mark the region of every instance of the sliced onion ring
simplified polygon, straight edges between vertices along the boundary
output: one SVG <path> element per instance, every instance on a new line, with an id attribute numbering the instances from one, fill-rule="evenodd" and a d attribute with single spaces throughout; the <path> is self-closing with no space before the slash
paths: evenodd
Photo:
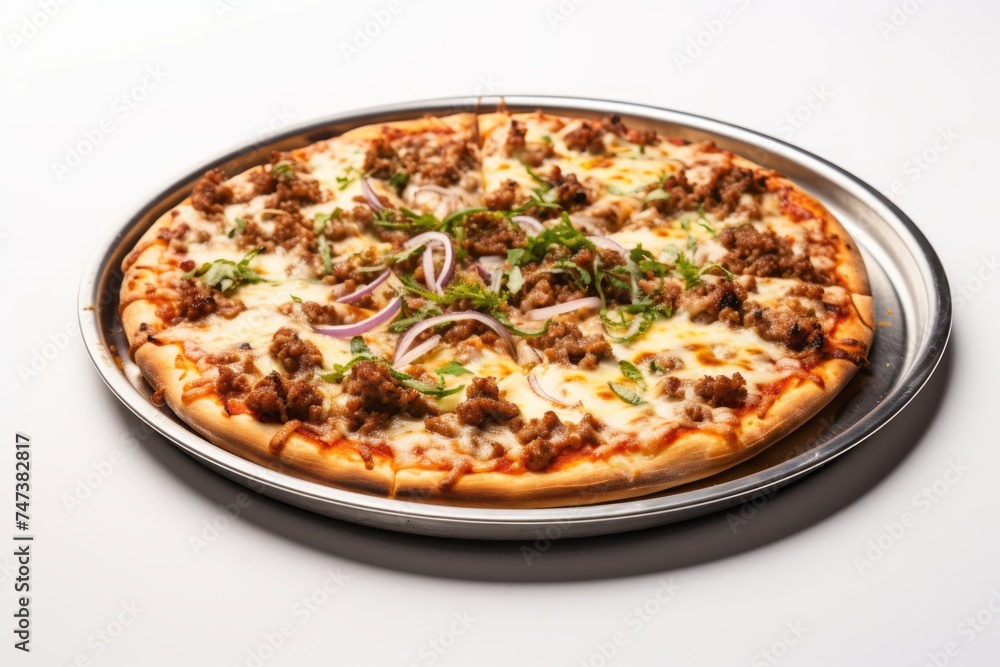
<path id="1" fill-rule="evenodd" d="M 528 319 L 538 321 L 546 320 L 557 315 L 575 311 L 581 309 L 599 309 L 603 306 L 601 300 L 597 297 L 586 297 L 584 298 L 576 299 L 552 306 L 528 311 L 525 315 Z"/>
<path id="2" fill-rule="evenodd" d="M 504 259 L 501 255 L 487 255 L 479 258 L 475 266 L 476 270 L 485 282 L 489 283 L 491 280 L 495 271 L 502 266 Z"/>
<path id="3" fill-rule="evenodd" d="M 517 224 L 527 231 L 533 236 L 537 236 L 544 231 L 544 226 L 536 217 L 525 215 L 516 215 L 511 218 L 511 221 Z"/>
<path id="4" fill-rule="evenodd" d="M 401 297 L 397 296 L 390 301 L 384 308 L 368 319 L 353 324 L 318 327 L 313 330 L 317 333 L 340 338 L 351 338 L 366 332 L 391 320 L 399 311 L 401 307 Z"/>
<path id="5" fill-rule="evenodd" d="M 398 369 L 404 368 L 420 357 L 427 353 L 439 344 L 441 340 L 441 335 L 435 334 L 420 344 L 414 347 L 396 361 L 394 361 L 394 366 Z"/>
<path id="6" fill-rule="evenodd" d="M 591 235 L 586 237 L 597 247 L 613 251 L 627 258 L 628 256 L 628 251 L 621 245 L 612 239 L 604 236 Z"/>
<path id="7" fill-rule="evenodd" d="M 457 197 L 459 196 L 457 192 L 452 192 L 441 186 L 435 185 L 423 185 L 414 190 L 413 194 L 414 198 L 418 194 L 425 191 L 429 192 L 433 192 L 444 197 Z"/>
<path id="8" fill-rule="evenodd" d="M 392 272 L 387 268 L 383 273 L 370 283 L 349 294 L 342 296 L 334 301 L 337 303 L 352 303 L 370 294 L 380 285 L 388 279 Z"/>
<path id="9" fill-rule="evenodd" d="M 456 261 L 450 238 L 442 232 L 425 232 L 413 237 L 404 243 L 403 247 L 408 249 L 423 245 L 427 246 L 424 256 L 424 265 L 425 281 L 429 289 L 442 293 L 444 287 L 451 279 L 454 273 Z M 435 277 L 434 273 L 431 253 L 433 244 L 440 246 L 444 252 L 444 259 L 440 274 Z M 431 271 L 427 271 L 429 261 L 431 265 Z"/>
<path id="10" fill-rule="evenodd" d="M 378 196 L 375 192 L 367 178 L 362 178 L 362 189 L 364 197 L 371 208 L 376 212 L 380 212 L 386 208 L 381 202 Z"/>
<path id="11" fill-rule="evenodd" d="M 572 405 L 558 399 L 549 394 L 541 387 L 539 382 L 533 373 L 529 373 L 527 376 L 528 383 L 532 390 L 540 397 L 560 407 L 572 407 Z"/>
<path id="12" fill-rule="evenodd" d="M 506 328 L 493 318 L 476 311 L 462 311 L 432 317 L 413 325 L 399 340 L 394 357 L 393 366 L 397 365 L 400 359 L 404 358 L 417 337 L 422 333 L 430 328 L 441 324 L 466 320 L 474 320 L 487 326 L 503 340 L 512 357 L 516 357 L 516 349 L 513 341 Z"/>
<path id="13" fill-rule="evenodd" d="M 434 245 L 428 244 L 423 253 L 422 260 L 425 282 L 428 288 L 433 291 L 441 292 L 437 285 L 437 277 L 435 273 L 433 253 Z"/>

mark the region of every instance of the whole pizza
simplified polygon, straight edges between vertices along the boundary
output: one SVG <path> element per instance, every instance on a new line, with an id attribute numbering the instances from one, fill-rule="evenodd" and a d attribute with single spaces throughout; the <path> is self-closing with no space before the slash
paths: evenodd
<path id="1" fill-rule="evenodd" d="M 864 363 L 873 338 L 873 304 L 862 258 L 845 229 L 821 204 L 781 175 L 707 142 L 680 141 L 619 117 L 575 118 L 500 110 L 364 126 L 273 158 L 268 163 L 234 175 L 210 170 L 183 202 L 156 221 L 124 261 L 120 313 L 132 357 L 163 403 L 212 443 L 259 464 L 326 485 L 398 499 L 503 508 L 580 505 L 645 495 L 712 475 L 755 455 L 806 421 L 832 399 Z"/>

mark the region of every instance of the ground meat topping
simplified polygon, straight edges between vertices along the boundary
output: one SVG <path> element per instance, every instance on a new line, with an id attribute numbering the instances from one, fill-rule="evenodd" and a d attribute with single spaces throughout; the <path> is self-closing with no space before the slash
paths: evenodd
<path id="1" fill-rule="evenodd" d="M 387 427 L 393 415 L 403 414 L 419 418 L 437 414 L 437 408 L 416 390 L 404 386 L 394 379 L 385 365 L 372 361 L 360 361 L 353 367 L 349 376 L 344 383 L 344 392 L 350 396 L 346 405 L 348 428 L 366 434 Z"/>
<path id="2" fill-rule="evenodd" d="M 481 427 L 490 421 L 501 424 L 506 422 L 520 415 L 520 409 L 515 403 L 501 399 L 496 379 L 492 377 L 475 377 L 466 390 L 466 400 L 459 404 L 456 411 L 460 422 L 466 425 Z"/>
<path id="3" fill-rule="evenodd" d="M 789 300 L 777 307 L 765 307 L 751 301 L 746 304 L 744 316 L 745 326 L 752 328 L 765 340 L 782 344 L 795 351 L 814 351 L 822 349 L 825 341 L 821 322 L 812 309 L 794 300 Z"/>
<path id="4" fill-rule="evenodd" d="M 565 210 L 571 211 L 586 207 L 593 203 L 595 194 L 580 183 L 576 175 L 572 173 L 563 176 L 558 167 L 554 167 L 552 182 L 557 183 L 555 187 L 556 199 Z"/>
<path id="5" fill-rule="evenodd" d="M 215 386 L 217 391 L 220 396 L 227 397 L 232 395 L 241 396 L 249 392 L 252 388 L 251 379 L 248 375 L 239 373 L 228 366 L 221 366 L 219 368 Z"/>
<path id="6" fill-rule="evenodd" d="M 473 336 L 479 336 L 486 346 L 492 347 L 499 339 L 496 333 L 488 326 L 480 322 L 473 320 L 460 320 L 452 324 L 442 335 L 442 342 L 451 345 L 459 344 L 467 340 Z M 459 308 L 455 310 L 468 310 L 465 308 Z"/>
<path id="7" fill-rule="evenodd" d="M 594 154 L 602 154 L 606 149 L 603 138 L 604 134 L 604 129 L 598 122 L 584 121 L 580 126 L 564 135 L 564 140 L 568 148 L 578 151 L 588 151 Z"/>
<path id="8" fill-rule="evenodd" d="M 706 375 L 695 383 L 694 387 L 695 393 L 713 407 L 739 408 L 745 404 L 747 396 L 746 383 L 742 375 L 738 372 L 731 376 L 719 375 L 713 377 Z"/>
<path id="9" fill-rule="evenodd" d="M 483 202 L 486 207 L 494 211 L 505 211 L 514 208 L 516 202 L 517 192 L 517 182 L 509 178 L 501 184 L 498 188 L 483 195 Z"/>
<path id="10" fill-rule="evenodd" d="M 285 422 L 291 419 L 318 421 L 323 418 L 323 396 L 309 379 L 302 377 L 293 379 L 284 377 L 275 371 L 259 380 L 254 386 L 245 401 L 246 406 L 260 417 Z"/>
<path id="11" fill-rule="evenodd" d="M 706 282 L 682 293 L 679 303 L 684 306 L 692 320 L 704 323 L 709 323 L 719 320 L 734 326 L 742 325 L 742 306 L 748 295 L 745 289 L 737 283 L 726 280 L 714 284 Z"/>
<path id="12" fill-rule="evenodd" d="M 713 168 L 707 181 L 696 184 L 689 181 L 685 172 L 680 171 L 666 179 L 661 186 L 668 196 L 653 201 L 653 205 L 665 216 L 681 212 L 697 210 L 700 205 L 706 211 L 720 218 L 725 218 L 739 209 L 751 214 L 757 210 L 755 202 L 743 200 L 743 194 L 759 195 L 767 191 L 766 182 L 767 176 L 730 163 Z"/>
<path id="13" fill-rule="evenodd" d="M 462 248 L 475 257 L 479 257 L 487 255 L 506 255 L 508 249 L 523 246 L 527 237 L 523 230 L 509 221 L 506 217 L 498 213 L 486 212 L 470 214 L 465 220 L 466 237 L 461 244 Z"/>
<path id="14" fill-rule="evenodd" d="M 753 275 L 759 277 L 795 278 L 812 283 L 827 284 L 831 282 L 828 276 L 822 275 L 816 270 L 808 256 L 795 253 L 790 243 L 770 230 L 760 231 L 752 225 L 740 225 L 723 229 L 716 238 L 729 252 L 718 262 L 732 273 Z"/>
<path id="15" fill-rule="evenodd" d="M 414 176 L 417 183 L 444 186 L 459 184 L 465 175 L 478 168 L 478 149 L 474 142 L 462 139 L 446 140 L 450 132 L 406 134 L 394 128 L 386 128 L 381 136 L 375 138 L 366 154 L 363 171 L 372 177 L 387 180 L 397 173 Z M 431 141 L 435 137 L 440 141 Z"/>
<path id="16" fill-rule="evenodd" d="M 231 188 L 224 184 L 225 177 L 220 169 L 213 169 L 205 174 L 194 186 L 191 196 L 191 204 L 194 208 L 210 217 L 215 217 L 222 213 L 223 206 L 231 202 L 233 194 Z"/>
<path id="17" fill-rule="evenodd" d="M 272 338 L 272 342 L 269 348 L 270 354 L 276 358 L 289 373 L 296 373 L 312 369 L 322 365 L 323 357 L 319 349 L 310 341 L 301 339 L 296 331 L 286 326 L 276 331 Z"/>
<path id="18" fill-rule="evenodd" d="M 199 279 L 193 278 L 178 281 L 179 298 L 176 304 L 177 310 L 175 318 L 168 318 L 174 323 L 176 318 L 183 318 L 189 321 L 196 321 L 215 313 L 227 319 L 232 319 L 246 309 L 242 301 L 226 297 L 206 285 Z"/>
<path id="19" fill-rule="evenodd" d="M 512 420 L 510 426 L 515 435 L 524 446 L 524 466 L 530 470 L 535 471 L 545 469 L 559 453 L 567 449 L 577 450 L 586 445 L 600 445 L 600 433 L 601 426 L 588 412 L 578 424 L 564 424 L 554 412 L 548 411 L 540 418 L 533 418 L 526 422 L 519 418 Z"/>
<path id="20" fill-rule="evenodd" d="M 610 115 L 598 121 L 585 121 L 577 128 L 567 133 L 564 138 L 568 148 L 579 151 L 586 150 L 594 154 L 604 153 L 606 147 L 603 138 L 605 134 L 609 132 L 631 143 L 642 145 L 653 144 L 658 140 L 655 131 L 649 130 L 640 130 L 626 126 L 619 115 Z"/>
<path id="21" fill-rule="evenodd" d="M 596 368 L 601 359 L 611 354 L 611 347 L 608 341 L 603 335 L 595 334 L 585 336 L 577 325 L 570 323 L 554 323 L 545 334 L 529 340 L 529 344 L 542 351 L 545 357 L 549 362 L 573 365 L 589 370 Z"/>

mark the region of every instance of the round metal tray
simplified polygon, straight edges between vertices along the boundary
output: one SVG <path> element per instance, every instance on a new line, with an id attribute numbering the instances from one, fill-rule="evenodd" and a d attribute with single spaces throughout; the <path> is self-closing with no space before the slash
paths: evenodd
<path id="1" fill-rule="evenodd" d="M 573 98 L 505 96 L 504 101 L 511 112 L 541 110 L 566 116 L 593 117 L 619 113 L 627 122 L 689 140 L 709 140 L 786 175 L 818 199 L 840 219 L 861 247 L 868 269 L 880 322 L 867 369 L 863 369 L 834 402 L 801 428 L 760 455 L 717 476 L 651 496 L 590 506 L 523 510 L 468 508 L 400 501 L 351 492 L 306 481 L 264 468 L 227 452 L 203 439 L 165 408 L 156 408 L 149 400 L 151 390 L 128 358 L 115 352 L 128 349 L 117 314 L 121 260 L 155 219 L 185 198 L 205 170 L 218 166 L 229 175 L 267 161 L 271 151 L 297 148 L 365 124 L 496 107 L 500 98 L 453 98 L 394 105 L 344 114 L 286 132 L 264 143 L 244 147 L 201 167 L 157 195 L 94 254 L 87 267 L 79 294 L 81 332 L 90 355 L 104 382 L 136 415 L 196 459 L 229 478 L 276 499 L 334 518 L 387 529 L 437 536 L 485 539 L 522 539 L 534 537 L 539 530 L 562 537 L 576 537 L 628 531 L 673 522 L 719 510 L 774 491 L 826 463 L 865 440 L 895 416 L 925 384 L 941 358 L 949 337 L 952 312 L 947 280 L 939 259 L 921 232 L 899 209 L 864 182 L 821 158 L 756 132 L 704 117 L 635 104 Z"/>

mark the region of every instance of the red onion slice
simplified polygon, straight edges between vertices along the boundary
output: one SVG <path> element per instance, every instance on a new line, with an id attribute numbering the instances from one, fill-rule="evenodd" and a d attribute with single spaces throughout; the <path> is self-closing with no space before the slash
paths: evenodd
<path id="1" fill-rule="evenodd" d="M 497 255 L 489 255 L 480 257 L 475 265 L 477 271 L 484 281 L 488 283 L 492 280 L 493 274 L 497 269 L 502 267 L 504 261 L 504 257 Z"/>
<path id="2" fill-rule="evenodd" d="M 535 236 L 541 234 L 544 229 L 543 224 L 537 219 L 531 216 L 525 215 L 516 215 L 510 219 L 527 231 L 530 235 Z"/>
<path id="3" fill-rule="evenodd" d="M 474 320 L 487 326 L 499 336 L 505 343 L 512 357 L 516 357 L 516 351 L 513 340 L 504 326 L 494 319 L 476 311 L 461 311 L 461 312 L 445 314 L 429 318 L 413 325 L 399 340 L 394 357 L 393 366 L 397 365 L 402 358 L 406 355 L 413 343 L 419 335 L 430 328 L 441 324 L 466 320 Z"/>
<path id="4" fill-rule="evenodd" d="M 363 194 L 367 202 L 375 212 L 380 212 L 386 208 L 381 202 L 378 196 L 375 192 L 367 178 L 362 178 L 362 188 Z"/>
<path id="5" fill-rule="evenodd" d="M 457 197 L 459 196 L 457 192 L 452 192 L 441 186 L 433 185 L 423 185 L 414 190 L 414 197 L 418 194 L 425 191 L 429 192 L 433 192 L 444 197 Z"/>
<path id="6" fill-rule="evenodd" d="M 433 253 L 434 245 L 429 243 L 425 249 L 422 258 L 422 262 L 425 280 L 427 288 L 440 294 L 443 292 L 437 287 L 437 277 L 435 273 Z"/>
<path id="7" fill-rule="evenodd" d="M 419 345 L 415 346 L 405 354 L 399 357 L 398 361 L 394 361 L 394 366 L 398 369 L 404 368 L 420 357 L 427 353 L 439 344 L 442 337 L 436 334 L 432 336 Z"/>
<path id="8" fill-rule="evenodd" d="M 378 276 L 375 280 L 368 284 L 351 293 L 336 299 L 335 302 L 340 303 L 352 303 L 370 294 L 380 285 L 388 279 L 391 274 L 391 270 L 386 269 L 382 274 Z"/>
<path id="9" fill-rule="evenodd" d="M 341 338 L 350 338 L 359 335 L 388 322 L 398 313 L 401 307 L 401 297 L 397 296 L 390 301 L 384 308 L 368 319 L 353 324 L 319 327 L 314 329 L 315 333 Z"/>
<path id="10" fill-rule="evenodd" d="M 557 315 L 575 311 L 581 309 L 600 309 L 602 306 L 601 300 L 597 297 L 584 297 L 586 298 L 576 299 L 552 306 L 528 311 L 525 315 L 528 319 L 538 321 L 546 320 Z"/>
<path id="11" fill-rule="evenodd" d="M 587 236 L 588 241 L 589 240 L 597 247 L 613 251 L 621 255 L 626 258 L 628 257 L 628 251 L 622 246 L 614 240 L 604 236 Z"/>
<path id="12" fill-rule="evenodd" d="M 441 232 L 425 232 L 413 237 L 403 244 L 404 248 L 413 248 L 420 245 L 427 245 L 424 256 L 424 267 L 425 279 L 429 289 L 442 293 L 444 287 L 451 279 L 454 274 L 456 261 L 451 239 L 445 234 Z M 435 277 L 432 262 L 428 257 L 432 249 L 432 245 L 439 245 L 444 250 L 444 258 L 440 274 Z M 427 270 L 429 261 L 431 264 L 431 271 Z"/>
<path id="13" fill-rule="evenodd" d="M 490 276 L 490 281 L 488 286 L 491 291 L 499 294 L 502 283 L 503 276 L 503 272 L 502 268 L 496 268 Z"/>
<path id="14" fill-rule="evenodd" d="M 532 390 L 540 397 L 560 407 L 572 407 L 572 405 L 558 399 L 549 394 L 541 387 L 539 382 L 533 373 L 529 373 L 527 376 L 528 383 Z"/>
<path id="15" fill-rule="evenodd" d="M 505 260 L 505 257 L 500 255 L 487 255 L 479 257 L 478 262 L 481 264 L 491 272 L 502 265 Z"/>

